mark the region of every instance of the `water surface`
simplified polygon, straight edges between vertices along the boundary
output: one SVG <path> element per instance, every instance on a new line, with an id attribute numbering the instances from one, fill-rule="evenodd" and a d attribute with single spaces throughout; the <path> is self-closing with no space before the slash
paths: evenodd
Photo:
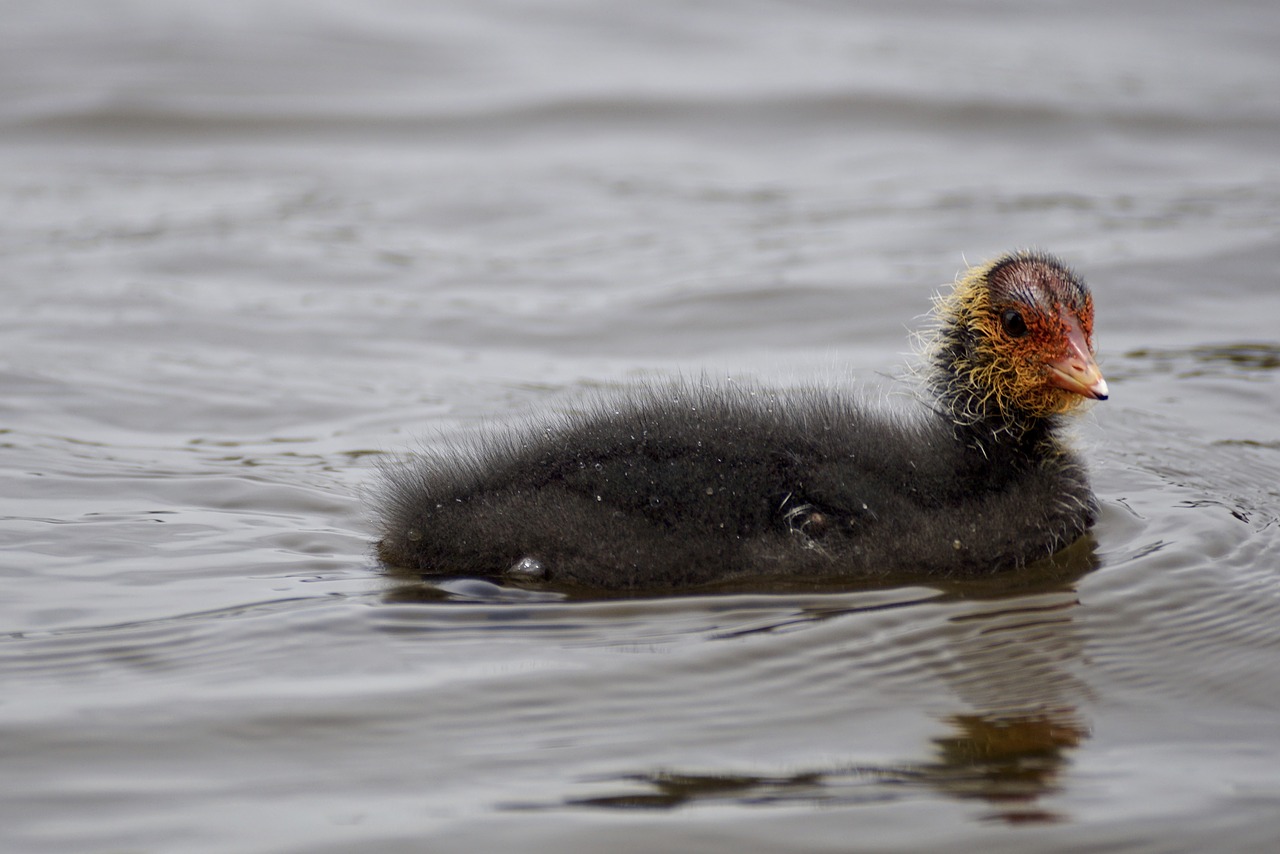
<path id="1" fill-rule="evenodd" d="M 0 69 L 0 281 L 6 300 L 0 316 L 0 847 L 16 851 L 571 851 L 1264 850 L 1280 835 L 1280 384 L 1280 12 L 1267 3 L 1006 4 L 668 3 L 121 3 L 8 4 Z M 821 590 L 738 589 L 706 595 L 591 601 L 530 596 L 480 583 L 416 584 L 385 577 L 372 559 L 367 501 L 376 461 L 501 420 L 569 406 L 579 394 L 674 376 L 848 383 L 878 401 L 909 393 L 902 366 L 931 294 L 970 262 L 1022 245 L 1052 250 L 1071 260 L 1094 286 L 1102 364 L 1114 393 L 1080 419 L 1076 436 L 1104 509 L 1092 535 L 1045 566 L 980 584 Z"/>

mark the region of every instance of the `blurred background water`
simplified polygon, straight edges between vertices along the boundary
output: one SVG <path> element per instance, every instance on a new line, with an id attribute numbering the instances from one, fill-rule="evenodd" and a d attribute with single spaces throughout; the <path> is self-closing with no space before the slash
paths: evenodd
<path id="1" fill-rule="evenodd" d="M 1280 386 L 1280 8 L 1268 2 L 699 2 L 292 2 L 115 0 L 13 3 L 0 8 L 0 289 L 0 847 L 7 851 L 430 851 L 1264 850 L 1280 837 Z M 367 496 L 375 461 L 499 419 L 568 406 L 581 391 L 679 375 L 845 381 L 890 396 L 930 295 L 970 262 L 1028 245 L 1064 255 L 1095 287 L 1100 355 L 1114 396 L 1081 419 L 1078 434 L 1104 508 L 1094 535 L 1048 565 L 982 585 L 543 602 L 480 584 L 413 585 L 385 578 L 371 558 Z"/>

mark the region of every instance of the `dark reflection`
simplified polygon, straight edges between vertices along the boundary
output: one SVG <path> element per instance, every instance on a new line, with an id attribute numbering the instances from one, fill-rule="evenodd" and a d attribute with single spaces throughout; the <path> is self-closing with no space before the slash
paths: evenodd
<path id="1" fill-rule="evenodd" d="M 929 738 L 921 753 L 898 764 L 872 765 L 854 761 L 773 774 L 747 774 L 670 768 L 624 773 L 579 781 L 596 793 L 549 803 L 507 804 L 508 809 L 673 809 L 715 804 L 746 806 L 785 804 L 857 805 L 933 795 L 985 804 L 981 819 L 1014 823 L 1053 822 L 1069 818 L 1041 802 L 1059 790 L 1072 753 L 1090 734 L 1077 709 L 1091 698 L 1091 690 L 1073 672 L 1084 647 L 1073 619 L 1078 581 L 1099 566 L 1096 541 L 1090 534 L 1053 556 L 1017 571 L 975 579 L 900 577 L 840 582 L 757 579 L 679 595 L 712 617 L 702 635 L 712 641 L 779 632 L 868 611 L 941 606 L 945 619 L 927 631 L 928 640 L 906 641 L 896 666 L 925 680 L 936 679 L 961 709 L 938 720 L 942 730 Z M 387 603 L 472 602 L 486 607 L 491 615 L 577 612 L 585 606 L 617 599 L 650 600 L 639 607 L 659 609 L 677 596 L 600 594 L 498 584 L 486 580 L 438 577 L 398 586 L 383 595 Z M 856 673 L 862 660 L 851 646 L 849 673 Z M 732 613 L 738 624 L 722 622 L 721 613 Z M 512 602 L 528 606 L 513 611 Z"/>
<path id="2" fill-rule="evenodd" d="M 776 777 L 745 775 L 725 775 L 665 772 L 618 777 L 615 781 L 642 785 L 649 790 L 620 794 L 568 800 L 565 805 L 623 809 L 669 809 L 697 803 L 718 803 L 722 802 L 751 803 L 828 800 L 824 793 L 829 773 L 819 771 Z"/>
<path id="3" fill-rule="evenodd" d="M 761 805 L 780 804 L 853 805 L 907 798 L 921 790 L 935 791 L 956 799 L 987 801 L 992 810 L 984 818 L 1015 824 L 1060 821 L 1066 817 L 1038 805 L 1039 798 L 1058 791 L 1058 781 L 1070 753 L 1088 734 L 1069 709 L 1003 717 L 961 713 L 945 719 L 952 731 L 933 740 L 936 757 L 930 761 L 892 766 L 854 765 L 810 770 L 779 776 L 731 774 L 703 774 L 667 771 L 587 781 L 625 786 L 626 792 L 565 800 L 563 806 L 615 809 L 665 809 L 714 804 Z"/>
<path id="4" fill-rule="evenodd" d="M 1078 709 L 1092 698 L 1091 689 L 1074 672 L 1085 647 L 1073 617 L 1078 604 L 1075 583 L 1098 565 L 1094 541 L 1088 537 L 1050 559 L 1009 576 L 932 585 L 935 596 L 908 597 L 879 606 L 860 600 L 865 608 L 941 605 L 946 618 L 913 641 L 905 635 L 898 665 L 904 679 L 937 680 L 960 710 L 939 719 L 941 731 L 929 737 L 919 756 L 888 765 L 848 762 L 771 774 L 720 773 L 671 768 L 580 781 L 595 792 L 549 804 L 529 804 L 514 808 L 678 809 L 713 804 L 752 806 L 801 803 L 831 806 L 849 806 L 937 795 L 985 805 L 979 819 L 1012 823 L 1059 822 L 1070 818 L 1043 801 L 1061 790 L 1072 754 L 1090 734 Z M 723 638 L 787 629 L 801 622 L 827 620 L 859 610 L 846 599 L 827 609 L 818 596 L 777 621 L 716 635 Z M 849 673 L 856 674 L 866 661 L 851 647 Z"/>
<path id="5" fill-rule="evenodd" d="M 453 598 L 447 591 L 435 585 L 427 583 L 419 584 L 399 584 L 387 590 L 380 595 L 384 604 L 391 605 L 436 603 L 448 601 Z"/>
<path id="6" fill-rule="evenodd" d="M 840 589 L 826 589 L 820 592 L 861 592 L 918 586 L 938 591 L 936 595 L 906 598 L 896 602 L 869 606 L 875 610 L 914 606 L 923 601 L 997 601 L 1032 595 L 1063 593 L 1073 594 L 1065 604 L 1075 605 L 1073 592 L 1078 581 L 1102 564 L 1096 553 L 1097 544 L 1091 533 L 1050 557 L 1013 572 L 975 579 L 934 579 L 926 583 L 918 579 L 878 580 L 875 586 L 867 583 L 851 588 L 849 581 Z M 747 629 L 726 631 L 719 634 L 722 639 L 789 629 L 801 624 L 823 621 L 869 609 L 861 606 L 832 605 L 818 601 L 802 607 L 784 619 L 765 625 L 756 625 Z"/>
<path id="7" fill-rule="evenodd" d="M 955 730 L 952 734 L 935 739 L 941 759 L 929 767 L 930 784 L 952 797 L 983 799 L 995 807 L 991 817 L 1014 823 L 1059 820 L 1063 817 L 1051 811 L 1036 808 L 1036 803 L 1042 796 L 1058 791 L 1057 781 L 1067 761 L 1067 751 L 1078 746 L 1089 733 L 1070 710 L 1057 713 L 1041 713 L 1007 718 L 976 715 L 955 715 L 948 720 Z"/>

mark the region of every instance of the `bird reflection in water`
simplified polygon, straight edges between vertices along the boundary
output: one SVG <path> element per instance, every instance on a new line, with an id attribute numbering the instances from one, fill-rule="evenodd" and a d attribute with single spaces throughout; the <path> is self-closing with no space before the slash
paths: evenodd
<path id="1" fill-rule="evenodd" d="M 1058 779 L 1067 762 L 1067 751 L 1078 746 L 1089 733 L 1070 711 L 1056 713 L 1044 712 L 1015 717 L 988 717 L 980 715 L 954 715 L 948 720 L 954 732 L 934 740 L 941 758 L 937 762 L 922 766 L 925 782 L 950 796 L 985 800 L 995 808 L 989 817 L 1015 823 L 1056 821 L 1062 818 L 1058 813 L 1036 807 L 1040 798 L 1058 791 Z"/>
<path id="2" fill-rule="evenodd" d="M 945 643 L 932 634 L 930 649 L 947 651 L 924 660 L 965 709 L 940 718 L 947 730 L 929 739 L 930 755 L 923 760 L 885 765 L 856 763 L 804 769 L 777 775 L 692 772 L 670 769 L 582 781 L 602 790 L 599 795 L 568 799 L 555 805 L 620 809 L 669 809 L 710 804 L 760 805 L 809 803 L 831 806 L 885 803 L 935 792 L 956 800 L 986 803 L 981 819 L 1018 824 L 1063 821 L 1067 816 L 1042 804 L 1044 799 L 1060 792 L 1073 753 L 1090 735 L 1077 707 L 1092 698 L 1092 690 L 1073 673 L 1083 647 L 1073 615 L 1079 604 L 1075 584 L 1099 564 L 1093 540 L 1088 538 L 1037 566 L 1016 585 L 968 584 L 943 588 L 943 599 L 949 600 Z M 851 611 L 806 615 L 811 620 L 829 620 Z"/>
<path id="3" fill-rule="evenodd" d="M 1038 711 L 1020 715 L 955 714 L 946 719 L 952 731 L 933 740 L 938 754 L 932 761 L 894 766 L 845 766 L 774 776 L 666 771 L 595 780 L 589 782 L 638 785 L 640 790 L 567 800 L 564 805 L 616 809 L 665 809 L 714 804 L 760 805 L 808 803 L 828 806 L 867 804 L 901 799 L 920 789 L 932 790 L 956 799 L 986 801 L 992 810 L 981 818 L 1014 824 L 1061 821 L 1066 816 L 1038 805 L 1041 798 L 1059 791 L 1058 779 L 1069 762 L 1069 754 L 1089 733 L 1070 709 Z"/>

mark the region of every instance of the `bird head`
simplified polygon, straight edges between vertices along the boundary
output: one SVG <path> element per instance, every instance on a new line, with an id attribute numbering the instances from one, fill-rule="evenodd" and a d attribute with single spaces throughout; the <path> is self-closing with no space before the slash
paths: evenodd
<path id="1" fill-rule="evenodd" d="M 1094 359 L 1092 336 L 1094 314 L 1091 294 L 1083 281 L 1059 260 L 1039 253 L 1016 252 L 970 269 L 938 303 L 940 348 L 935 356 L 935 370 L 948 375 L 942 389 L 962 411 L 956 414 L 999 414 L 1006 419 L 1043 418 L 1070 411 L 1086 399 L 1106 400 L 1109 389 Z"/>

